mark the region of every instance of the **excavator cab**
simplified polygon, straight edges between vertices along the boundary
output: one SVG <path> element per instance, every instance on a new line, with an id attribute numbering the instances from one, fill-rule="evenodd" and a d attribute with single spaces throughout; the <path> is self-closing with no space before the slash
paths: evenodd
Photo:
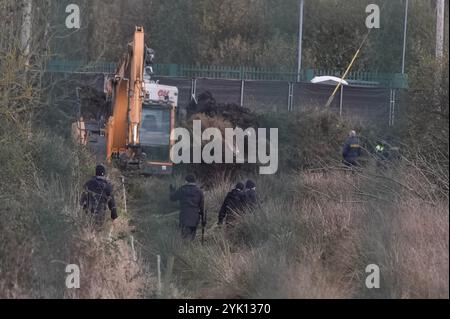
<path id="1" fill-rule="evenodd" d="M 120 167 L 127 170 L 139 170 L 141 174 L 150 175 L 154 175 L 171 174 L 173 165 L 171 161 L 171 149 L 174 143 L 171 139 L 171 133 L 175 126 L 175 122 L 178 99 L 178 89 L 175 87 L 167 86 L 151 81 L 149 75 L 145 73 L 144 80 L 142 84 L 142 97 L 139 103 L 139 115 L 135 124 L 130 121 L 130 117 L 125 111 L 119 112 L 120 107 L 123 103 L 119 97 L 113 98 L 113 111 L 117 111 L 110 119 L 109 124 L 106 130 L 108 136 L 107 151 L 110 160 L 117 160 Z M 122 147 L 116 147 L 117 141 L 123 141 Z"/>
<path id="2" fill-rule="evenodd" d="M 142 123 L 140 129 L 140 145 L 142 153 L 142 157 L 147 161 L 146 169 L 149 170 L 149 165 L 152 172 L 159 166 L 160 166 L 161 170 L 167 170 L 170 166 L 170 153 L 171 145 L 170 140 L 171 124 L 171 115 L 170 108 L 160 105 L 144 105 L 142 112 Z M 168 163 L 168 165 L 156 165 L 157 163 Z"/>
<path id="3" fill-rule="evenodd" d="M 178 98 L 178 89 L 174 87 L 166 86 L 151 82 L 144 84 L 145 88 L 145 96 L 142 111 L 139 135 L 139 141 L 141 156 L 145 163 L 142 164 L 143 173 L 156 174 L 168 174 L 172 172 L 171 154 L 170 154 L 173 143 L 171 139 L 171 133 L 174 128 L 175 123 L 176 109 Z"/>

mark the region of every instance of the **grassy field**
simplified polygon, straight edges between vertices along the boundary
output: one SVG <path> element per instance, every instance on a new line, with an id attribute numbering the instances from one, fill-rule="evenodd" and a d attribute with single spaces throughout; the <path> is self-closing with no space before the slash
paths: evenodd
<path id="1" fill-rule="evenodd" d="M 0 156 L 5 164 L 0 172 L 1 201 L 0 220 L 0 297 L 13 298 L 35 297 L 40 298 L 420 298 L 448 298 L 448 244 L 449 240 L 448 193 L 448 159 L 435 162 L 411 155 L 403 157 L 392 169 L 379 169 L 368 155 L 363 170 L 352 172 L 344 170 L 339 164 L 339 140 L 347 128 L 344 123 L 335 123 L 331 114 L 315 113 L 310 120 L 299 117 L 305 130 L 312 129 L 304 123 L 310 122 L 317 137 L 309 141 L 328 146 L 323 149 L 293 145 L 288 153 L 281 150 L 283 165 L 277 175 L 269 176 L 252 175 L 250 171 L 235 170 L 235 175 L 212 174 L 203 180 L 208 219 L 204 246 L 198 237 L 193 243 L 182 241 L 179 237 L 177 204 L 169 201 L 169 184 L 182 185 L 183 172 L 170 177 L 126 177 L 127 211 L 120 171 L 109 168 L 109 178 L 114 186 L 121 217 L 113 228 L 109 222 L 97 233 L 86 221 L 78 203 L 81 187 L 93 172 L 95 165 L 91 155 L 60 137 L 36 130 L 31 137 L 25 128 L 12 137 L 7 124 L 1 126 Z M 237 181 L 243 181 L 248 178 L 254 179 L 262 202 L 259 208 L 241 218 L 233 230 L 216 227 L 218 211 L 225 195 Z M 65 266 L 74 263 L 81 267 L 81 290 L 67 290 L 65 286 Z M 366 267 L 370 264 L 377 264 L 381 271 L 381 288 L 369 290 L 365 287 Z M 157 255 L 161 258 L 161 282 L 158 286 Z M 306 136 L 306 132 L 299 129 L 290 134 Z"/>
<path id="2" fill-rule="evenodd" d="M 303 171 L 272 177 L 255 177 L 263 203 L 260 208 L 244 216 L 231 231 L 216 227 L 218 209 L 226 193 L 237 180 L 218 180 L 213 188 L 205 189 L 206 203 L 209 214 L 205 245 L 201 245 L 199 237 L 194 243 L 183 243 L 178 234 L 176 207 L 169 203 L 167 190 L 170 181 L 163 179 L 149 179 L 129 190 L 133 195 L 131 206 L 136 208 L 133 217 L 143 259 L 154 273 L 156 265 L 156 255 L 161 255 L 163 268 L 172 256 L 175 261 L 173 270 L 164 286 L 163 297 L 208 298 L 448 298 L 448 198 L 432 192 L 422 193 L 425 180 L 420 171 L 402 163 L 396 170 L 381 171 L 371 166 L 354 174 L 335 167 L 329 167 L 320 171 Z M 381 288 L 370 290 L 365 287 L 366 266 L 370 264 L 377 264 L 381 271 Z"/>

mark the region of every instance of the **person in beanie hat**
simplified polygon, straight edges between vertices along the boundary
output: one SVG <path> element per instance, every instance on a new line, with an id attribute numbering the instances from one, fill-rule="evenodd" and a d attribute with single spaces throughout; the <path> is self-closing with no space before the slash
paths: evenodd
<path id="1" fill-rule="evenodd" d="M 227 225 L 232 224 L 235 220 L 237 215 L 241 215 L 245 206 L 246 202 L 246 198 L 244 190 L 245 187 L 244 184 L 239 182 L 226 196 L 219 212 L 218 221 L 218 225 L 222 225 L 225 220 Z"/>
<path id="2" fill-rule="evenodd" d="M 173 185 L 170 185 L 170 199 L 173 201 L 180 201 L 180 209 L 179 222 L 181 233 L 183 239 L 189 239 L 192 241 L 196 238 L 197 228 L 201 219 L 204 215 L 204 195 L 201 189 L 197 186 L 195 176 L 189 174 L 185 179 L 185 184 L 177 190 Z"/>
<path id="3" fill-rule="evenodd" d="M 92 216 L 96 225 L 99 226 L 103 225 L 105 217 L 106 206 L 108 206 L 111 213 L 111 218 L 114 222 L 118 217 L 115 200 L 114 198 L 112 185 L 106 180 L 106 168 L 102 165 L 97 165 L 95 171 L 95 176 L 90 179 L 84 186 L 84 190 L 81 197 L 80 203 L 84 210 Z"/>

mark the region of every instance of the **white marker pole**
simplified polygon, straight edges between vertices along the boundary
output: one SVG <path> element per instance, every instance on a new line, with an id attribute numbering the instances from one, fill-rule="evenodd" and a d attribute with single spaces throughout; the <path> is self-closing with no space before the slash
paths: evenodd
<path id="1" fill-rule="evenodd" d="M 157 281 L 158 279 L 157 294 L 159 296 L 161 296 L 161 288 L 162 290 L 161 281 L 161 256 L 159 255 L 157 255 Z"/>
<path id="2" fill-rule="evenodd" d="M 125 180 L 124 176 L 121 176 L 122 183 L 123 189 L 124 206 L 125 215 L 126 213 L 127 215 L 127 206 L 126 193 L 125 184 Z"/>
<path id="3" fill-rule="evenodd" d="M 137 260 L 137 257 L 134 244 L 134 236 L 131 235 L 131 246 L 133 255 L 133 259 L 136 263 Z"/>

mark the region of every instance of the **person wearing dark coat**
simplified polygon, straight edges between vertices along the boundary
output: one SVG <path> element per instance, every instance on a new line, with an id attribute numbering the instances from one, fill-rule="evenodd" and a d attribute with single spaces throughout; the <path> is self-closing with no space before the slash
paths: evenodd
<path id="1" fill-rule="evenodd" d="M 256 208 L 258 204 L 258 200 L 256 190 L 256 185 L 252 180 L 248 180 L 246 183 L 245 187 L 246 203 L 247 208 L 254 209 Z"/>
<path id="2" fill-rule="evenodd" d="M 106 180 L 106 168 L 102 165 L 98 165 L 96 168 L 96 175 L 87 182 L 84 186 L 84 190 L 81 197 L 80 203 L 84 210 L 92 216 L 97 226 L 100 226 L 104 223 L 106 207 L 107 205 L 111 213 L 111 218 L 114 222 L 118 217 L 115 200 L 114 198 L 112 185 Z"/>
<path id="3" fill-rule="evenodd" d="M 351 131 L 343 147 L 342 154 L 343 158 L 343 162 L 346 166 L 350 167 L 357 166 L 359 165 L 357 160 L 361 155 L 361 148 L 359 139 L 357 136 L 355 131 Z"/>
<path id="4" fill-rule="evenodd" d="M 224 201 L 219 212 L 218 225 L 222 225 L 224 220 L 228 226 L 233 223 L 237 216 L 242 214 L 246 204 L 246 196 L 244 190 L 244 184 L 238 183 L 226 196 Z"/>
<path id="5" fill-rule="evenodd" d="M 196 185 L 196 181 L 194 175 L 190 175 L 185 178 L 186 184 L 181 187 L 177 190 L 171 185 L 170 199 L 173 201 L 180 201 L 180 211 L 179 220 L 182 238 L 187 239 L 194 240 L 196 236 L 197 230 L 201 217 L 204 216 L 204 195 L 201 189 Z"/>

